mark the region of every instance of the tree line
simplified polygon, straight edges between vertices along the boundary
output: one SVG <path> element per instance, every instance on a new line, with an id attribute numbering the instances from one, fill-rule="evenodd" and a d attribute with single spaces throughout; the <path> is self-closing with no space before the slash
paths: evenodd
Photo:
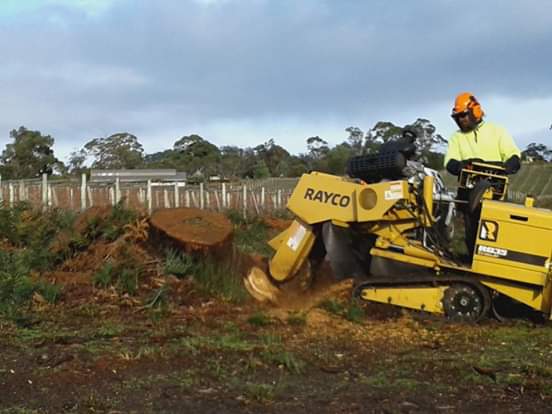
<path id="1" fill-rule="evenodd" d="M 342 142 L 332 147 L 320 135 L 306 138 L 307 152 L 296 155 L 291 154 L 272 139 L 254 147 L 223 146 L 219 147 L 197 134 L 186 135 L 176 140 L 171 148 L 156 153 L 146 154 L 138 138 L 129 132 L 116 133 L 106 137 L 93 138 L 77 151 L 72 152 L 65 163 L 57 158 L 53 148 L 55 140 L 52 136 L 22 126 L 10 132 L 10 140 L 0 156 L 0 173 L 3 179 L 16 179 L 37 177 L 44 173 L 62 176 L 79 175 L 92 169 L 173 168 L 201 179 L 216 175 L 227 179 L 281 177 L 296 177 L 307 171 L 314 170 L 335 174 L 343 174 L 348 160 L 351 156 L 376 153 L 383 144 L 401 137 L 405 128 L 416 132 L 417 138 L 418 158 L 428 166 L 437 169 L 442 169 L 443 153 L 447 141 L 437 132 L 435 127 L 429 120 L 420 118 L 408 125 L 399 126 L 387 121 L 381 121 L 365 132 L 356 126 L 344 129 L 346 137 Z M 542 144 L 531 143 L 522 154 L 524 159 L 549 162 L 552 158 L 552 151 Z"/>

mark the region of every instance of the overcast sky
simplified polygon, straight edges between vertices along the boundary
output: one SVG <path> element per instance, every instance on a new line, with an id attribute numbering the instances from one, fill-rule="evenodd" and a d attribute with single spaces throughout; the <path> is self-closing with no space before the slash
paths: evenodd
<path id="1" fill-rule="evenodd" d="M 294 154 L 306 151 L 305 138 L 317 135 L 334 145 L 346 139 L 345 127 L 356 126 L 365 131 L 382 119 L 402 126 L 419 118 L 429 119 L 446 138 L 456 129 L 449 115 L 455 95 L 465 90 L 473 92 L 481 102 L 489 120 L 503 124 L 511 132 L 521 148 L 534 141 L 552 145 L 552 0 L 491 0 L 483 1 L 415 0 L 0 0 L 0 151 L 9 141 L 9 130 L 22 126 L 54 136 L 56 155 L 62 159 L 89 140 L 119 132 L 135 133 L 147 154 L 169 148 L 178 138 L 195 132 L 217 145 L 257 146 L 271 138 Z"/>

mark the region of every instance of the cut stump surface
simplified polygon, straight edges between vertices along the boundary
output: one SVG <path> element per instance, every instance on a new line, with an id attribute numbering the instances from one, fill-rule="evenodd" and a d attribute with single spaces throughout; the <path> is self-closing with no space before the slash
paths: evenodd
<path id="1" fill-rule="evenodd" d="M 231 239 L 233 228 L 232 224 L 223 214 L 192 208 L 179 208 L 175 209 L 164 209 L 155 211 L 152 215 L 150 221 L 152 228 L 163 236 L 168 238 L 179 247 L 183 249 L 187 252 L 201 252 L 205 253 L 214 251 L 224 247 Z"/>

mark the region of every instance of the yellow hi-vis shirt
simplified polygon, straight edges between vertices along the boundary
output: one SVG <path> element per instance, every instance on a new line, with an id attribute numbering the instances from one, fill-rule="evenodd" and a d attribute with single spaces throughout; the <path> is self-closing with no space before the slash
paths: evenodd
<path id="1" fill-rule="evenodd" d="M 460 161 L 472 158 L 479 158 L 485 161 L 500 161 L 504 162 L 514 155 L 516 155 L 521 158 L 520 150 L 516 145 L 511 135 L 502 127 L 489 122 L 482 122 L 475 130 L 465 133 L 459 130 L 454 133 L 449 140 L 448 148 L 444 161 L 445 167 L 450 159 L 455 159 Z"/>

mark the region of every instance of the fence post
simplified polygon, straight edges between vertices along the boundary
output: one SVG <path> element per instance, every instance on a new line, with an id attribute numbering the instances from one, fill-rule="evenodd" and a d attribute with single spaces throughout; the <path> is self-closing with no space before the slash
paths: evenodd
<path id="1" fill-rule="evenodd" d="M 186 190 L 185 191 L 185 207 L 189 208 L 190 206 L 190 191 Z"/>
<path id="2" fill-rule="evenodd" d="M 15 200 L 14 190 L 13 183 L 11 182 L 9 182 L 9 203 L 10 207 L 13 207 Z"/>
<path id="3" fill-rule="evenodd" d="M 48 178 L 46 173 L 42 173 L 42 209 L 45 210 L 48 208 Z"/>
<path id="4" fill-rule="evenodd" d="M 224 210 L 227 206 L 226 188 L 226 183 L 222 183 L 222 207 Z"/>
<path id="5" fill-rule="evenodd" d="M 153 205 L 152 204 L 152 183 L 150 178 L 148 181 L 147 179 L 147 187 L 146 192 L 147 206 L 148 214 L 151 214 Z"/>
<path id="6" fill-rule="evenodd" d="M 165 187 L 163 190 L 163 199 L 164 197 L 163 204 L 164 208 L 170 208 L 170 203 L 168 195 L 168 192 Z"/>
<path id="7" fill-rule="evenodd" d="M 280 209 L 282 204 L 282 192 L 281 190 L 277 190 L 277 205 L 278 209 Z"/>
<path id="8" fill-rule="evenodd" d="M 116 177 L 115 184 L 115 204 L 117 204 L 119 203 L 121 199 L 120 182 L 120 177 Z"/>
<path id="9" fill-rule="evenodd" d="M 86 190 L 87 192 L 88 199 L 90 207 L 92 207 L 94 204 L 93 194 L 90 186 L 87 186 Z"/>
<path id="10" fill-rule="evenodd" d="M 243 188 L 243 216 L 245 220 L 247 217 L 247 187 L 244 183 Z"/>
<path id="11" fill-rule="evenodd" d="M 175 183 L 174 192 L 174 206 L 175 208 L 179 208 L 180 206 L 179 187 L 178 182 Z"/>
<path id="12" fill-rule="evenodd" d="M 25 195 L 25 185 L 23 180 L 20 180 L 19 183 L 19 201 L 24 201 L 26 200 Z"/>
<path id="13" fill-rule="evenodd" d="M 87 193 L 86 189 L 87 187 L 87 178 L 85 173 L 82 173 L 81 178 L 81 203 L 80 207 L 82 211 L 86 210 L 86 205 L 87 205 L 86 201 Z"/>
<path id="14" fill-rule="evenodd" d="M 199 205 L 199 208 L 202 209 L 204 208 L 204 184 L 202 181 L 200 184 Z"/>
<path id="15" fill-rule="evenodd" d="M 260 200 L 261 207 L 264 211 L 265 207 L 265 189 L 264 185 L 261 189 L 261 202 Z"/>
<path id="16" fill-rule="evenodd" d="M 114 188 L 110 186 L 108 190 L 109 201 L 113 207 L 116 203 L 116 199 Z"/>
<path id="17" fill-rule="evenodd" d="M 57 207 L 60 205 L 59 204 L 55 187 L 50 184 L 48 186 L 48 206 L 53 207 Z"/>

